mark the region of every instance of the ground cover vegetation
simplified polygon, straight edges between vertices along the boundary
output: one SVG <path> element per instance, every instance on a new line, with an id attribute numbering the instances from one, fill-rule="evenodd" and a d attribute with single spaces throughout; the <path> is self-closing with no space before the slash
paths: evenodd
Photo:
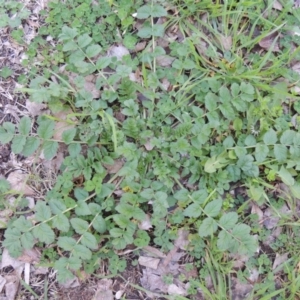
<path id="1" fill-rule="evenodd" d="M 146 246 L 156 247 L 164 253 L 171 251 L 180 232 L 187 232 L 185 251 L 198 270 L 195 278 L 181 278 L 182 282 L 189 283 L 184 295 L 175 295 L 173 299 L 199 299 L 199 290 L 204 299 L 233 299 L 233 281 L 253 284 L 244 299 L 299 299 L 299 262 L 300 242 L 299 235 L 300 189 L 299 76 L 300 10 L 293 1 L 158 1 L 102 1 L 80 0 L 50 1 L 46 9 L 38 12 L 43 21 L 36 36 L 27 44 L 24 40 L 24 32 L 18 27 L 30 14 L 19 1 L 4 1 L 0 2 L 1 26 L 9 29 L 12 40 L 26 47 L 26 56 L 22 63 L 28 74 L 19 75 L 16 93 L 28 95 L 33 103 L 47 104 L 48 112 L 35 117 L 24 116 L 17 122 L 4 120 L 0 128 L 0 140 L 2 144 L 10 143 L 12 152 L 20 157 L 40 157 L 51 162 L 62 150 L 65 154 L 53 185 L 29 212 L 25 196 L 13 190 L 6 179 L 1 179 L 1 209 L 10 207 L 6 199 L 13 194 L 19 198 L 13 216 L 6 224 L 3 245 L 13 257 L 19 257 L 25 249 L 40 248 L 43 252 L 43 263 L 56 269 L 58 282 L 65 282 L 84 271 L 91 274 L 96 273 L 102 261 L 106 261 L 109 273 L 116 276 L 132 264 L 117 253 L 131 248 L 136 256 Z M 13 75 L 13 71 L 5 66 L 0 73 L 3 80 Z"/>

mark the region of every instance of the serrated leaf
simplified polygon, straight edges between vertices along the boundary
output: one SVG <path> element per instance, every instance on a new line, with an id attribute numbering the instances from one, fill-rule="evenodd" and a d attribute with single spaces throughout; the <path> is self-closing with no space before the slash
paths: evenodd
<path id="1" fill-rule="evenodd" d="M 244 224 L 238 224 L 233 228 L 232 233 L 232 235 L 236 238 L 240 239 L 244 238 L 244 237 L 249 235 L 251 229 L 248 225 Z"/>
<path id="2" fill-rule="evenodd" d="M 62 134 L 62 141 L 67 144 L 69 144 L 74 141 L 74 138 L 76 134 L 76 128 L 71 128 L 67 130 L 65 130 Z"/>
<path id="3" fill-rule="evenodd" d="M 99 232 L 100 233 L 104 233 L 106 230 L 106 223 L 103 217 L 99 215 L 94 219 L 94 220 L 92 224 L 93 228 Z"/>
<path id="4" fill-rule="evenodd" d="M 141 7 L 137 10 L 137 14 L 136 17 L 139 19 L 147 19 L 151 14 L 151 6 L 149 5 L 145 5 Z"/>
<path id="5" fill-rule="evenodd" d="M 244 93 L 251 95 L 253 95 L 255 92 L 254 87 L 249 83 L 242 82 L 240 86 L 240 90 Z"/>
<path id="6" fill-rule="evenodd" d="M 220 199 L 215 199 L 207 204 L 204 209 L 204 213 L 208 216 L 210 217 L 214 217 L 218 215 L 220 213 L 222 205 L 222 200 Z"/>
<path id="7" fill-rule="evenodd" d="M 286 146 L 285 145 L 277 144 L 274 147 L 274 154 L 276 159 L 280 162 L 285 162 L 287 158 L 287 155 L 288 151 Z"/>
<path id="8" fill-rule="evenodd" d="M 55 239 L 55 235 L 53 231 L 50 227 L 50 226 L 44 223 L 41 223 L 41 224 L 35 227 L 34 226 L 33 233 L 34 237 L 38 239 L 39 239 L 40 242 L 43 242 L 47 244 L 51 244 L 54 240 Z"/>
<path id="9" fill-rule="evenodd" d="M 13 257 L 17 257 L 21 255 L 23 249 L 21 245 L 20 239 L 21 237 L 21 233 L 18 229 L 14 228 L 8 228 L 5 232 L 5 239 L 2 244 L 3 247 L 7 248 L 9 252 Z"/>
<path id="10" fill-rule="evenodd" d="M 294 177 L 291 174 L 287 169 L 282 166 L 278 172 L 277 175 L 278 173 L 278 175 L 286 185 L 290 186 L 294 185 L 295 181 Z"/>
<path id="11" fill-rule="evenodd" d="M 214 94 L 210 92 L 205 96 L 205 105 L 206 109 L 209 109 L 207 110 L 212 111 L 216 109 L 217 107 L 218 97 Z"/>
<path id="12" fill-rule="evenodd" d="M 43 120 L 39 125 L 39 126 L 37 130 L 37 134 L 38 134 L 40 138 L 44 139 L 48 139 L 52 138 L 54 131 L 55 125 L 54 121 L 50 120 Z"/>
<path id="13" fill-rule="evenodd" d="M 79 218 L 72 218 L 70 221 L 72 226 L 74 229 L 76 233 L 81 234 L 85 233 L 88 229 L 89 227 L 89 223 L 86 221 Z"/>
<path id="14" fill-rule="evenodd" d="M 233 83 L 231 86 L 231 92 L 234 97 L 237 97 L 240 91 L 240 87 L 237 83 Z"/>
<path id="15" fill-rule="evenodd" d="M 192 196 L 192 198 L 196 203 L 200 204 L 204 203 L 208 196 L 208 194 L 206 190 L 204 189 L 202 190 L 194 191 L 191 196 Z"/>
<path id="16" fill-rule="evenodd" d="M 24 249 L 32 249 L 35 243 L 35 241 L 34 237 L 31 232 L 26 232 L 24 233 L 23 233 L 20 240 L 21 240 L 21 243 Z"/>
<path id="17" fill-rule="evenodd" d="M 27 137 L 26 140 L 26 142 L 23 148 L 22 153 L 24 156 L 28 157 L 35 153 L 35 152 L 38 148 L 40 144 L 40 140 L 38 138 L 32 137 Z"/>
<path id="18" fill-rule="evenodd" d="M 68 232 L 70 227 L 69 220 L 63 213 L 59 213 L 53 220 L 53 226 L 60 230 L 60 231 L 64 232 Z"/>
<path id="19" fill-rule="evenodd" d="M 263 139 L 264 143 L 267 144 L 272 145 L 276 143 L 277 141 L 277 137 L 276 132 L 272 129 L 271 129 L 265 133 Z"/>
<path id="20" fill-rule="evenodd" d="M 230 120 L 234 120 L 235 116 L 235 113 L 230 102 L 228 104 L 227 102 L 220 105 L 220 110 L 224 117 Z"/>
<path id="21" fill-rule="evenodd" d="M 238 217 L 237 213 L 233 212 L 228 212 L 220 218 L 219 222 L 222 227 L 226 229 L 232 229 L 237 222 L 238 221 Z"/>
<path id="22" fill-rule="evenodd" d="M 284 131 L 280 138 L 280 143 L 286 145 L 292 145 L 294 141 L 294 139 L 296 136 L 296 132 L 292 130 L 287 130 L 285 131 Z"/>
<path id="23" fill-rule="evenodd" d="M 91 58 L 96 56 L 102 51 L 102 47 L 99 47 L 101 46 L 94 44 L 96 45 L 91 45 L 87 48 L 85 52 L 88 58 Z"/>
<path id="24" fill-rule="evenodd" d="M 68 265 L 70 269 L 75 270 L 79 270 L 81 268 L 82 262 L 80 258 L 75 256 L 72 256 L 67 259 L 68 261 Z"/>
<path id="25" fill-rule="evenodd" d="M 27 135 L 28 135 L 31 129 L 31 119 L 28 117 L 25 116 L 21 118 L 18 126 L 19 132 L 21 134 L 26 136 Z"/>
<path id="26" fill-rule="evenodd" d="M 77 32 L 76 28 L 71 28 L 67 26 L 63 26 L 62 31 L 63 32 L 59 35 L 59 39 L 62 40 L 67 40 L 71 39 L 72 40 L 77 36 Z"/>
<path id="27" fill-rule="evenodd" d="M 78 46 L 81 48 L 83 48 L 89 45 L 93 40 L 89 35 L 85 33 L 85 34 L 79 36 L 77 39 Z"/>
<path id="28" fill-rule="evenodd" d="M 84 201 L 78 201 L 77 204 L 77 208 L 76 206 L 75 211 L 76 215 L 81 216 L 91 215 L 92 214 L 87 203 Z"/>
<path id="29" fill-rule="evenodd" d="M 65 283 L 70 280 L 74 278 L 74 276 L 72 272 L 68 269 L 65 266 L 61 265 L 61 260 L 63 259 L 59 259 L 59 260 L 55 262 L 55 266 L 54 266 L 57 271 L 56 278 L 59 283 Z"/>
<path id="30" fill-rule="evenodd" d="M 36 211 L 35 215 L 35 219 L 38 221 L 45 221 L 49 220 L 52 214 L 51 215 L 51 210 L 49 206 L 47 206 L 45 202 L 41 201 L 38 201 L 35 206 L 35 211 Z"/>
<path id="31" fill-rule="evenodd" d="M 204 166 L 204 168 L 205 172 L 209 173 L 213 173 L 216 172 L 217 169 L 222 168 L 226 166 L 228 161 L 221 155 L 217 156 L 213 156 L 207 160 Z"/>
<path id="32" fill-rule="evenodd" d="M 192 203 L 183 211 L 183 215 L 190 218 L 197 218 L 202 215 L 202 210 L 200 204 L 198 203 Z"/>
<path id="33" fill-rule="evenodd" d="M 218 228 L 217 222 L 212 218 L 208 217 L 209 218 L 204 219 L 199 228 L 198 232 L 201 237 L 204 237 L 212 235 Z"/>
<path id="34" fill-rule="evenodd" d="M 50 160 L 57 154 L 58 146 L 59 146 L 58 142 L 54 141 L 46 141 L 43 145 L 43 151 L 45 159 Z"/>
<path id="35" fill-rule="evenodd" d="M 48 201 L 50 207 L 53 214 L 58 214 L 65 210 L 66 209 L 66 205 L 64 204 L 62 199 L 51 199 L 50 201 L 49 199 L 49 203 Z"/>
<path id="36" fill-rule="evenodd" d="M 91 233 L 87 232 L 85 232 L 82 237 L 81 242 L 83 245 L 93 250 L 94 250 L 98 248 L 98 244 L 96 238 Z"/>
<path id="37" fill-rule="evenodd" d="M 154 24 L 152 27 L 152 35 L 155 37 L 163 37 L 164 35 L 164 25 L 162 24 Z"/>
<path id="38" fill-rule="evenodd" d="M 267 145 L 263 144 L 257 144 L 255 148 L 255 157 L 258 163 L 262 162 L 266 159 L 269 152 L 269 149 Z"/>
<path id="39" fill-rule="evenodd" d="M 0 142 L 3 144 L 9 143 L 13 138 L 14 137 L 14 133 L 9 132 L 7 131 L 2 127 L 0 127 Z"/>
<path id="40" fill-rule="evenodd" d="M 109 57 L 102 57 L 98 59 L 96 63 L 96 67 L 99 69 L 103 69 L 107 67 L 111 62 L 111 58 Z"/>
<path id="41" fill-rule="evenodd" d="M 162 17 L 167 15 L 167 11 L 164 9 L 165 8 L 159 5 L 155 4 L 153 5 L 152 5 L 151 9 L 151 13 L 150 13 L 152 17 L 157 18 Z"/>
<path id="42" fill-rule="evenodd" d="M 92 252 L 86 247 L 82 245 L 78 244 L 79 245 L 74 246 L 73 251 L 73 255 L 76 256 L 77 256 L 83 259 L 84 260 L 90 260 L 92 256 Z"/>
<path id="43" fill-rule="evenodd" d="M 74 42 L 76 41 L 71 40 L 69 42 L 68 40 L 65 44 L 64 42 L 63 49 L 62 49 L 64 52 L 77 50 L 78 47 L 76 43 Z"/>
<path id="44" fill-rule="evenodd" d="M 75 239 L 71 237 L 63 236 L 64 237 L 59 237 L 57 243 L 57 245 L 61 248 L 66 251 L 72 251 L 77 242 L 76 241 Z"/>
<path id="45" fill-rule="evenodd" d="M 220 251 L 224 251 L 229 250 L 232 246 L 233 242 L 234 242 L 232 237 L 230 233 L 228 231 L 222 230 L 218 235 L 218 239 L 217 244 L 218 248 Z"/>
<path id="46" fill-rule="evenodd" d="M 219 91 L 220 99 L 223 102 L 227 102 L 232 101 L 232 97 L 230 92 L 228 88 L 224 86 L 222 86 Z"/>
<path id="47" fill-rule="evenodd" d="M 26 232 L 27 231 L 32 227 L 32 223 L 23 216 L 20 217 L 16 220 L 13 222 L 13 226 L 18 229 L 22 232 Z"/>
<path id="48" fill-rule="evenodd" d="M 77 143 L 71 143 L 68 147 L 69 155 L 72 157 L 76 157 L 80 154 L 81 150 L 81 145 Z"/>
<path id="49" fill-rule="evenodd" d="M 247 102 L 246 102 L 241 99 L 237 97 L 238 98 L 233 98 L 231 101 L 232 105 L 240 112 L 246 112 L 246 111 L 248 107 Z"/>
<path id="50" fill-rule="evenodd" d="M 17 135 L 13 137 L 12 142 L 11 148 L 13 153 L 17 154 L 21 153 L 23 149 L 26 142 L 26 138 L 25 136 Z"/>

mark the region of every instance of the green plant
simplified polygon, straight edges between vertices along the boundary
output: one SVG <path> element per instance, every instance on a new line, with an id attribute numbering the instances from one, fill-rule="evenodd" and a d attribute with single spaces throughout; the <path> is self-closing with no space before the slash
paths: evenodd
<path id="1" fill-rule="evenodd" d="M 28 86 L 18 90 L 30 95 L 31 102 L 47 103 L 51 113 L 33 120 L 24 116 L 16 127 L 12 122 L 3 123 L 0 129 L 0 141 L 5 144 L 11 142 L 12 152 L 26 156 L 37 155 L 42 151 L 46 159 L 51 159 L 57 154 L 60 142 L 66 144 L 69 154 L 65 157 L 53 189 L 45 195 L 45 201 L 37 201 L 31 220 L 23 216 L 12 221 L 5 233 L 4 246 L 15 256 L 35 245 L 52 245 L 44 253 L 44 259 L 58 270 L 58 281 L 65 281 L 81 268 L 92 274 L 103 259 L 108 260 L 110 273 L 116 274 L 126 269 L 126 262 L 113 252 L 132 245 L 138 250 L 151 243 L 165 251 L 173 249 L 179 228 L 189 230 L 189 245 L 187 250 L 197 261 L 201 278 L 191 282 L 190 295 L 204 287 L 202 280 L 211 275 L 218 299 L 226 299 L 230 280 L 231 266 L 222 253 L 247 255 L 249 259 L 246 268 L 255 265 L 266 279 L 253 295 L 262 295 L 262 291 L 281 294 L 272 283 L 271 258 L 255 252 L 259 244 L 268 234 L 248 211 L 250 201 L 261 207 L 269 206 L 280 216 L 279 209 L 284 201 L 295 208 L 295 198 L 300 198 L 300 188 L 298 171 L 300 162 L 300 135 L 292 115 L 299 113 L 298 98 L 289 87 L 298 84 L 299 75 L 290 70 L 291 57 L 286 41 L 282 41 L 281 51 L 277 54 L 272 51 L 277 40 L 260 56 L 253 49 L 270 34 L 287 30 L 282 21 L 287 17 L 288 26 L 295 24 L 296 13 L 290 14 L 290 7 L 275 15 L 270 5 L 265 9 L 273 15 L 268 19 L 261 13 L 262 3 L 225 1 L 223 6 L 206 1 L 171 1 L 178 6 L 178 13 L 173 16 L 168 13 L 171 8 L 161 1 L 152 1 L 144 5 L 137 1 L 132 7 L 128 1 L 101 1 L 101 5 L 91 9 L 91 1 L 67 1 L 52 1 L 45 25 L 28 49 L 29 60 L 34 59 L 38 52 L 43 53 L 45 60 L 41 65 L 49 68 L 32 67 Z M 141 52 L 117 57 L 107 56 L 107 50 L 112 44 L 121 40 L 132 50 L 136 41 L 145 41 L 146 47 Z M 178 26 L 184 39 L 180 41 L 170 40 L 167 47 L 160 46 L 161 40 L 172 26 Z M 66 129 L 59 133 L 60 138 L 53 138 L 57 124 L 62 122 L 56 112 L 64 112 Z M 49 34 L 59 42 L 53 51 L 43 40 L 43 36 Z M 288 243 L 283 233 L 271 246 L 276 250 Z M 88 76 L 95 76 L 94 88 L 100 93 L 95 96 L 86 84 Z M 148 217 L 152 227 L 151 232 L 138 227 Z M 282 226 L 296 225 L 292 216 L 285 216 Z M 167 68 L 160 64 L 161 57 L 168 57 L 171 61 Z M 275 198 L 278 183 L 284 184 L 279 197 Z M 233 196 L 237 188 L 243 189 L 243 195 Z M 249 274 L 247 269 L 239 274 L 246 279 Z M 213 298 L 211 290 L 205 289 L 206 296 Z M 99 17 L 102 21 L 101 25 L 93 26 Z M 117 29 L 123 33 L 119 36 L 112 33 Z M 64 70 L 58 67 L 62 61 L 65 65 Z M 297 57 L 298 48 L 291 56 Z M 259 234 L 258 242 L 254 235 Z"/>

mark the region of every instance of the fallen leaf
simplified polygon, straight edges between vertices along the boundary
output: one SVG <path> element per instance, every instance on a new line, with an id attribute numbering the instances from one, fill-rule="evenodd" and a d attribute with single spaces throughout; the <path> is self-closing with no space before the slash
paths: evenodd
<path id="1" fill-rule="evenodd" d="M 38 249 L 25 249 L 22 254 L 22 255 L 18 257 L 18 261 L 26 263 L 38 263 L 40 260 L 41 254 L 36 250 Z"/>
<path id="2" fill-rule="evenodd" d="M 127 48 L 121 45 L 116 45 L 118 46 L 112 46 L 108 51 L 108 56 L 111 57 L 115 57 L 119 60 L 121 60 L 123 56 L 128 55 L 130 54 Z"/>
<path id="3" fill-rule="evenodd" d="M 69 129 L 71 129 L 75 127 L 74 124 L 72 124 L 68 122 L 67 121 L 68 114 L 72 114 L 73 112 L 70 110 L 63 110 L 65 111 L 61 111 L 54 114 L 54 117 L 58 119 L 60 121 L 55 122 L 55 126 L 53 138 L 57 140 L 62 140 L 62 138 L 63 132 Z"/>
<path id="4" fill-rule="evenodd" d="M 262 224 L 264 216 L 263 212 L 259 207 L 258 205 L 253 202 L 252 205 L 251 210 L 251 214 L 257 214 L 258 216 L 258 220 L 261 227 L 262 225 Z"/>
<path id="5" fill-rule="evenodd" d="M 59 286 L 65 289 L 69 289 L 74 288 L 80 286 L 80 282 L 78 278 L 77 277 L 73 277 L 75 278 L 69 279 L 65 282 L 63 283 L 58 284 L 61 285 Z"/>
<path id="6" fill-rule="evenodd" d="M 168 67 L 171 66 L 171 65 L 175 59 L 176 58 L 166 55 L 161 55 L 163 56 L 158 56 L 156 59 L 157 65 L 164 67 Z"/>
<path id="7" fill-rule="evenodd" d="M 140 230 L 148 230 L 153 227 L 151 223 L 151 221 L 149 215 L 146 214 L 145 217 L 146 218 L 142 221 L 138 223 L 138 226 Z"/>
<path id="8" fill-rule="evenodd" d="M 122 159 L 117 159 L 115 160 L 113 165 L 105 164 L 103 164 L 106 169 L 109 175 L 110 174 L 114 174 L 116 173 L 123 167 L 124 163 Z"/>
<path id="9" fill-rule="evenodd" d="M 283 7 L 281 3 L 279 1 L 275 0 L 273 3 L 273 8 L 277 10 L 282 11 Z"/>
<path id="10" fill-rule="evenodd" d="M 168 287 L 168 294 L 173 295 L 185 295 L 183 296 L 187 295 L 186 289 L 185 291 L 182 287 L 178 287 L 178 286 L 174 284 L 170 284 Z"/>
<path id="11" fill-rule="evenodd" d="M 151 257 L 141 256 L 140 256 L 138 260 L 138 262 L 140 265 L 154 269 L 157 269 L 158 265 L 159 265 L 160 259 Z"/>
<path id="12" fill-rule="evenodd" d="M 189 243 L 188 237 L 189 235 L 189 231 L 181 229 L 179 229 L 177 233 L 178 235 L 177 239 L 174 241 L 174 245 L 182 250 L 186 250 L 187 247 Z"/>
<path id="13" fill-rule="evenodd" d="M 46 109 L 48 105 L 40 103 L 32 102 L 31 101 L 27 99 L 26 102 L 26 107 L 30 115 L 33 117 L 41 115 L 42 111 Z"/>
<path id="14" fill-rule="evenodd" d="M 21 170 L 15 170 L 17 171 L 12 172 L 8 175 L 7 180 L 10 184 L 11 185 L 11 189 L 19 193 L 26 195 L 26 196 L 30 196 L 34 195 L 34 191 L 26 184 L 26 182 L 28 178 L 28 174 L 23 173 Z"/>
<path id="15" fill-rule="evenodd" d="M 140 42 L 135 45 L 135 49 L 133 49 L 137 52 L 139 52 L 145 49 L 146 45 L 146 44 L 145 40 L 144 42 Z"/>
<path id="16" fill-rule="evenodd" d="M 112 289 L 112 285 L 113 283 L 111 279 L 103 279 L 99 281 L 97 285 L 98 287 L 97 291 L 96 291 L 95 295 L 92 300 L 113 300 L 114 298 Z"/>
<path id="17" fill-rule="evenodd" d="M 115 299 L 117 299 L 118 300 L 119 298 L 120 300 L 125 291 L 124 290 L 120 290 L 118 291 L 117 291 L 115 295 Z"/>
<path id="18" fill-rule="evenodd" d="M 2 293 L 4 287 L 6 282 L 6 280 L 1 274 L 0 277 L 0 293 Z"/>
<path id="19" fill-rule="evenodd" d="M 286 253 L 279 255 L 280 254 L 276 254 L 275 261 L 274 259 L 272 270 L 276 273 L 280 271 L 280 268 L 275 271 L 275 269 L 281 265 L 285 262 L 287 261 L 288 257 L 288 253 Z"/>
<path id="20" fill-rule="evenodd" d="M 166 256 L 165 254 L 158 250 L 158 249 L 151 246 L 147 246 L 143 247 L 143 251 L 144 250 L 148 252 L 151 253 L 151 254 L 161 258 L 165 258 Z"/>
<path id="21" fill-rule="evenodd" d="M 259 271 L 255 268 L 251 269 L 249 271 L 250 276 L 249 274 L 248 280 L 249 280 L 254 283 L 258 281 L 259 275 Z"/>
<path id="22" fill-rule="evenodd" d="M 9 275 L 5 276 L 6 281 L 5 288 L 6 299 L 9 300 L 14 300 L 17 294 L 17 293 L 19 286 L 19 279 L 18 275 Z"/>
<path id="23" fill-rule="evenodd" d="M 222 46 L 224 49 L 225 50 L 227 51 L 231 49 L 232 47 L 232 37 L 230 36 L 226 36 L 220 35 L 220 42 Z"/>
<path id="24" fill-rule="evenodd" d="M 7 249 L 5 247 L 2 254 L 1 265 L 1 269 L 5 268 L 6 267 L 10 266 L 14 268 L 14 270 L 18 270 L 18 274 L 21 274 L 23 270 L 24 266 L 24 262 L 22 262 L 17 259 L 11 257 Z"/>
<path id="25" fill-rule="evenodd" d="M 273 45 L 275 37 L 276 39 L 278 35 L 278 33 L 276 32 L 273 33 L 267 36 L 260 40 L 259 45 L 262 48 L 268 51 L 273 44 L 272 52 L 280 52 L 279 44 L 278 40 L 276 41 L 274 45 Z"/>
<path id="26" fill-rule="evenodd" d="M 11 215 L 12 217 L 13 211 L 10 209 L 5 209 L 1 211 L 0 212 L 0 229 L 6 228 L 7 226 L 8 220 L 9 222 Z"/>

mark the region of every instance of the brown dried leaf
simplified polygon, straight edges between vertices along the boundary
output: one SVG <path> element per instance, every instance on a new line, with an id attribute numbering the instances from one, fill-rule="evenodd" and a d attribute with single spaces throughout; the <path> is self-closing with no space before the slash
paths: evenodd
<path id="1" fill-rule="evenodd" d="M 103 279 L 99 281 L 97 285 L 98 287 L 97 291 L 96 291 L 95 295 L 92 300 L 113 300 L 114 298 L 112 289 L 112 285 L 113 283 L 111 279 Z"/>
<path id="2" fill-rule="evenodd" d="M 264 216 L 263 211 L 258 207 L 260 206 L 256 205 L 253 201 L 251 209 L 251 214 L 257 214 L 258 216 L 258 218 L 260 226 L 262 226 L 262 224 Z"/>
<path id="3" fill-rule="evenodd" d="M 138 226 L 140 230 L 148 230 L 153 227 L 151 223 L 151 221 L 149 215 L 146 214 L 145 217 L 146 218 L 142 221 L 138 223 Z"/>
<path id="4" fill-rule="evenodd" d="M 277 10 L 282 11 L 283 7 L 281 3 L 279 1 L 275 0 L 273 3 L 273 8 Z"/>
<path id="5" fill-rule="evenodd" d="M 15 171 L 10 173 L 8 177 L 7 176 L 7 180 L 10 184 L 11 185 L 11 189 L 15 191 L 23 194 L 27 196 L 31 196 L 34 195 L 34 191 L 26 184 L 26 182 L 28 178 L 28 174 L 23 173 L 21 170 L 17 170 Z"/>
<path id="6" fill-rule="evenodd" d="M 71 279 L 68 279 L 65 283 L 59 284 L 62 288 L 67 289 L 75 288 L 76 287 L 80 286 L 80 283 L 78 278 L 76 277 L 75 277 Z"/>
<path id="7" fill-rule="evenodd" d="M 27 99 L 26 102 L 26 107 L 30 115 L 34 117 L 37 116 L 39 116 L 42 112 L 44 110 L 48 107 L 46 106 L 48 105 L 40 103 L 32 102 L 31 101 Z"/>
<path id="8" fill-rule="evenodd" d="M 285 262 L 287 261 L 288 257 L 288 253 L 286 253 L 279 255 L 277 252 L 273 265 L 272 270 L 274 271 L 277 267 L 281 265 Z M 277 269 L 275 273 L 279 272 L 281 270 Z"/>
<path id="9" fill-rule="evenodd" d="M 226 36 L 220 35 L 220 42 L 222 46 L 224 49 L 225 50 L 227 51 L 231 49 L 232 47 L 232 37 L 230 36 Z"/>
<path id="10" fill-rule="evenodd" d="M 6 281 L 6 280 L 1 274 L 0 276 L 0 293 L 2 293 L 2 291 L 5 285 Z"/>
<path id="11" fill-rule="evenodd" d="M 0 229 L 6 228 L 7 226 L 8 221 L 10 220 L 10 217 L 13 213 L 13 211 L 9 209 L 5 209 L 1 211 L 0 212 Z"/>
<path id="12" fill-rule="evenodd" d="M 68 114 L 70 114 L 73 112 L 70 110 L 66 110 L 64 111 L 59 112 L 55 114 L 54 113 L 54 117 L 58 119 L 59 121 L 55 123 L 55 126 L 53 138 L 57 140 L 62 140 L 62 135 L 64 131 L 74 128 L 74 125 L 69 123 L 66 121 L 67 119 Z"/>
<path id="13" fill-rule="evenodd" d="M 187 247 L 189 243 L 188 239 L 189 233 L 189 231 L 181 229 L 179 229 L 178 232 L 178 236 L 176 240 L 174 241 L 174 245 L 182 250 L 186 250 Z"/>
<path id="14" fill-rule="evenodd" d="M 166 255 L 157 249 L 151 246 L 147 246 L 143 247 L 143 249 L 144 250 L 148 252 L 157 257 L 161 258 L 165 258 L 166 256 Z"/>
<path id="15" fill-rule="evenodd" d="M 167 55 L 163 55 L 156 58 L 157 65 L 164 67 L 168 67 L 171 66 L 171 65 L 175 59 L 175 58 L 172 57 Z"/>
<path id="16" fill-rule="evenodd" d="M 20 280 L 19 281 L 19 277 L 16 275 L 6 275 L 5 277 L 6 281 L 5 288 L 6 299 L 9 300 L 14 300 L 17 294 L 18 289 Z"/>
<path id="17" fill-rule="evenodd" d="M 26 263 L 38 263 L 40 259 L 41 255 L 37 249 L 31 249 L 29 250 L 27 249 L 23 251 L 22 255 L 18 257 L 18 261 Z"/>
<path id="18" fill-rule="evenodd" d="M 173 295 L 183 295 L 183 296 L 187 295 L 187 291 L 181 287 L 178 286 L 174 284 L 170 284 L 168 287 L 168 294 Z"/>
<path id="19" fill-rule="evenodd" d="M 278 33 L 276 32 L 273 33 L 265 37 L 261 40 L 260 39 L 259 46 L 262 48 L 268 51 L 273 44 L 272 52 L 278 52 L 280 51 L 279 44 L 278 40 L 276 41 L 274 45 L 273 46 L 274 40 L 278 35 Z"/>
<path id="20" fill-rule="evenodd" d="M 154 269 L 157 269 L 160 261 L 160 259 L 151 257 L 141 256 L 140 256 L 138 260 L 139 264 L 146 267 Z"/>
<path id="21" fill-rule="evenodd" d="M 115 57 L 119 60 L 121 60 L 123 56 L 128 55 L 130 54 L 127 48 L 122 45 L 118 45 L 116 46 L 112 46 L 108 51 L 108 56 L 111 57 Z"/>
<path id="22" fill-rule="evenodd" d="M 124 163 L 122 159 L 116 159 L 113 165 L 105 164 L 103 164 L 106 169 L 109 175 L 110 174 L 114 174 L 116 173 L 123 167 Z"/>

